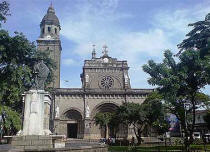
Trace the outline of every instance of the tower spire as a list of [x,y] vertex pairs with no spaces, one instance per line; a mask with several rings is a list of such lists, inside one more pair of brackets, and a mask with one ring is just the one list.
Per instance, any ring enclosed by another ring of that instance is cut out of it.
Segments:
[[95,45],[96,46],[95,44],[91,45],[93,46],[92,55],[92,59],[95,59],[96,57]]

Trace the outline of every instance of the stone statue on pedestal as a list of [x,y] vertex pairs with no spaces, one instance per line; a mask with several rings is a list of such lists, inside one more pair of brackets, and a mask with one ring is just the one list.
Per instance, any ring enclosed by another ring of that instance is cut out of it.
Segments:
[[32,89],[40,90],[44,90],[44,85],[49,73],[49,68],[44,64],[43,60],[40,60],[39,62],[34,65],[33,74],[34,72],[34,82],[32,86]]
[[124,74],[125,84],[128,84],[129,80],[128,75],[126,74]]
[[89,75],[86,75],[85,78],[85,82],[88,83],[89,83]]
[[91,117],[90,116],[90,109],[87,103],[85,110],[86,119],[87,118]]
[[55,110],[55,118],[58,118],[59,116],[59,107],[57,106]]

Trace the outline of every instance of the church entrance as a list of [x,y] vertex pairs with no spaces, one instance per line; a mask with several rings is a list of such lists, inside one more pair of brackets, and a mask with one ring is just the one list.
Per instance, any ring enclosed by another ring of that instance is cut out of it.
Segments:
[[77,138],[78,124],[79,123],[68,123],[67,126],[67,138]]
[[[101,127],[97,126],[95,127],[98,127],[99,131],[98,133],[100,134],[99,137],[101,138],[105,138],[106,136],[106,138],[110,137],[115,138],[127,138],[128,134],[128,130],[127,126],[126,126],[122,124],[121,124],[117,127],[115,127],[109,126],[106,130],[105,127]],[[111,113],[115,112],[118,107],[116,104],[110,103],[104,103],[100,105],[94,109],[93,114],[96,115],[96,113],[107,113],[107,112]]]
[[65,130],[66,128],[65,134],[67,138],[82,138],[84,133],[82,117],[81,113],[77,110],[73,109],[71,109],[69,110],[64,113],[64,118],[66,123]]

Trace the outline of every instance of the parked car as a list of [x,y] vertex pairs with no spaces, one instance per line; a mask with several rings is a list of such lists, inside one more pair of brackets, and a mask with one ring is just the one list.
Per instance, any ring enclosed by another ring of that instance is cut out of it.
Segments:
[[201,137],[201,136],[200,132],[193,132],[193,138],[196,139],[200,139]]

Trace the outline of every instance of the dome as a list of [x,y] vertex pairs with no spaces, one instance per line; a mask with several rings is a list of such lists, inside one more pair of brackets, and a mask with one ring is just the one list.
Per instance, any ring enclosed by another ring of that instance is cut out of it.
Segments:
[[58,18],[55,14],[55,11],[53,7],[51,5],[48,9],[47,13],[43,18],[41,22],[41,26],[46,24],[49,25],[55,25],[60,27],[60,24]]

